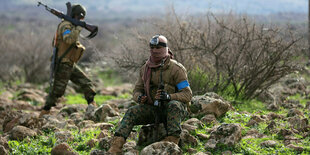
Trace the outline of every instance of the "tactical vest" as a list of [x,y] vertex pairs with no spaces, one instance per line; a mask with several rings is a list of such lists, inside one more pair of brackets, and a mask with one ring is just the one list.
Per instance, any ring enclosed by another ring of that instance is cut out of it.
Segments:
[[[60,27],[66,25],[66,24],[70,24],[70,27],[75,27],[71,23],[66,21],[62,21],[58,26],[57,31],[55,35],[54,41],[57,41],[53,43],[55,43],[55,47],[57,47],[58,51],[58,58],[59,58],[64,55],[64,56],[61,61],[62,62],[69,62],[73,64],[73,63],[77,63],[82,56],[84,52],[85,48],[79,41],[74,42],[73,44],[74,45],[66,43],[63,39],[63,37]],[[71,45],[73,46],[70,48]],[[67,52],[65,51],[70,50]]]

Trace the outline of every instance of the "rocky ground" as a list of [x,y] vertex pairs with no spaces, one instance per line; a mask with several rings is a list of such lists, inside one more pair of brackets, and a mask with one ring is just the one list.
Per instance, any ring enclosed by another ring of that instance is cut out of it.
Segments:
[[[189,109],[191,113],[182,125],[183,130],[179,146],[168,142],[155,142],[164,137],[159,134],[155,140],[153,125],[135,127],[123,149],[123,153],[127,155],[136,154],[195,154],[199,155],[208,154],[304,154],[310,154],[310,131],[309,120],[310,100],[308,84],[303,78],[295,77],[287,77],[278,84],[272,87],[269,92],[265,92],[258,97],[260,101],[242,102],[238,101],[230,102],[215,93],[210,92],[200,96],[194,96]],[[60,100],[58,106],[52,109],[51,115],[47,115],[42,118],[38,118],[40,110],[47,94],[37,87],[27,84],[2,89],[0,97],[0,154],[27,154],[27,152],[36,152],[33,154],[103,154],[110,146],[110,141],[116,126],[126,110],[137,103],[129,99],[118,99],[110,100],[100,103],[100,107],[86,108],[87,104],[64,104],[65,99]],[[98,95],[112,95],[116,96],[131,91],[132,86],[127,84],[115,87],[101,88]],[[68,88],[67,93],[76,94],[74,88]],[[260,107],[257,111],[254,107]]]

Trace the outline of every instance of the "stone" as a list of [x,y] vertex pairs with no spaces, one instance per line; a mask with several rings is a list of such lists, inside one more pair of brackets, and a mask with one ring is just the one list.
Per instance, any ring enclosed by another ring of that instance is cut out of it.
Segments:
[[221,144],[226,146],[228,147],[232,147],[238,143],[239,143],[242,137],[241,134],[242,129],[240,125],[241,124],[237,124],[233,123],[234,124],[223,124],[218,127],[215,131],[211,132],[210,138],[205,145],[205,148],[208,149],[212,149],[216,148],[217,144]]
[[208,114],[204,116],[201,120],[205,125],[216,124],[217,122],[216,117],[212,114]]
[[106,155],[106,151],[94,149],[94,151],[93,149],[90,153],[90,155]]
[[302,153],[304,149],[303,148],[303,147],[296,146],[292,144],[288,144],[290,145],[285,146],[292,149],[296,151],[301,153],[301,151]]
[[178,155],[182,155],[182,150],[175,144],[171,142],[157,142],[155,143],[154,143],[145,147],[141,152],[140,154],[142,155],[159,154],[165,154]]
[[108,150],[110,148],[110,144],[111,138],[110,137],[107,137],[99,139],[99,148],[106,150]]
[[301,116],[302,118],[304,116],[303,112],[295,108],[291,108],[293,109],[290,109],[287,115],[287,117]]
[[96,143],[99,141],[96,139],[91,139],[85,144],[90,148],[92,148],[96,146]]
[[10,132],[10,139],[15,140],[22,140],[27,137],[33,137],[37,136],[37,133],[35,131],[23,126],[15,126]]
[[183,130],[180,136],[180,138],[182,142],[182,143],[193,146],[197,146],[198,144],[198,140],[193,136],[186,130]]
[[51,150],[51,155],[78,155],[78,153],[77,152],[73,152],[75,151],[66,143],[62,143],[57,145]]
[[0,154],[3,155],[8,155],[8,152],[4,146],[0,145]]
[[270,140],[269,140],[262,142],[260,145],[263,147],[276,147],[278,145],[276,141]]
[[199,96],[194,96],[191,101],[190,111],[194,114],[195,117],[197,115],[214,114],[215,117],[219,117],[226,113],[229,109],[231,107],[230,103],[226,101],[216,94],[214,93],[206,93],[205,95]]
[[60,132],[55,132],[55,138],[57,139],[57,143],[59,144],[64,142],[73,141],[74,138],[71,132],[69,131],[58,131]]
[[104,104],[102,105],[98,108],[95,111],[95,120],[99,122],[105,122],[108,116],[109,117],[119,116],[119,113],[108,104]]
[[137,145],[139,146],[143,146],[148,145],[155,142],[159,141],[165,137],[166,137],[166,131],[164,125],[161,123],[160,123],[157,131],[154,124],[145,125],[141,127],[139,134],[138,142]]
[[206,140],[210,137],[206,134],[198,133],[197,135],[200,140]]

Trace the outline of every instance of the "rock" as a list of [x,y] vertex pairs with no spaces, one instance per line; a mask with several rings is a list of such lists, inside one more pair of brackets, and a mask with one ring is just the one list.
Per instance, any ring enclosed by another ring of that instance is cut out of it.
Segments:
[[259,131],[255,129],[251,129],[247,132],[246,136],[243,137],[243,139],[252,138],[263,138],[268,137],[266,135],[259,133]]
[[273,131],[273,129],[275,129],[277,125],[276,125],[275,121],[271,121],[268,125],[265,130],[265,131],[269,132],[267,131]]
[[44,122],[37,117],[39,116],[33,113],[26,113],[25,115],[24,113],[22,117],[20,117],[19,122],[18,124],[32,129],[34,128],[38,128],[42,126],[43,123]]
[[129,152],[124,152],[124,155],[139,155],[139,151],[134,149],[132,150],[127,151]]
[[87,143],[86,145],[90,148],[92,148],[96,146],[96,143],[99,141],[96,139],[90,139]]
[[67,116],[69,116],[73,113],[74,113],[84,110],[84,108],[80,105],[70,105],[63,107],[60,111],[60,113],[66,113]]
[[250,120],[249,121],[246,125],[247,126],[249,126],[258,125],[259,123],[267,121],[267,117],[263,115],[252,115]]
[[207,125],[212,124],[216,124],[217,122],[216,117],[212,114],[208,114],[204,116],[201,120],[203,123]]
[[3,127],[3,131],[6,132],[10,131],[14,126],[18,125],[19,120],[22,116],[23,113],[20,111],[8,111],[5,115],[2,126]]
[[91,155],[106,155],[106,151],[104,151],[95,149],[91,151],[90,154]]
[[102,130],[98,136],[97,139],[99,139],[104,138],[109,136],[109,131],[107,130]]
[[84,119],[87,120],[92,120],[96,121],[95,114],[96,107],[91,104],[86,108],[86,111],[84,115]]
[[290,144],[285,147],[290,148],[296,151],[301,153],[301,151],[302,153],[304,149],[303,148],[303,147],[296,146],[292,144]]
[[136,142],[134,141],[129,141],[131,142],[126,142],[123,146],[123,150],[122,148],[123,152],[130,152],[128,151],[137,152],[135,151],[139,152],[140,151],[135,150],[136,144]]
[[210,137],[209,136],[205,134],[200,133],[198,134],[197,135],[200,140],[206,140]]
[[161,123],[160,123],[158,128],[158,132],[155,128],[155,125],[153,124],[145,125],[141,127],[139,134],[138,142],[137,145],[140,146],[144,146],[158,141],[166,137],[166,131],[164,125]]
[[269,140],[262,142],[260,145],[263,147],[276,147],[278,145],[276,141],[270,140]]
[[92,120],[85,120],[81,122],[78,124],[79,129],[80,128],[88,128],[95,124]]
[[165,154],[178,155],[182,155],[182,151],[176,144],[169,142],[157,142],[155,143],[154,143],[145,147],[141,152],[140,154],[142,155],[159,154]]
[[95,111],[95,115],[94,113],[96,121],[101,122],[105,122],[107,117],[110,117],[119,116],[119,113],[108,104],[104,104],[102,105],[98,108]]
[[191,125],[187,124],[183,123],[185,124],[180,125],[183,127],[181,128],[190,132],[193,132],[197,129],[199,128],[196,126]]
[[302,118],[304,116],[303,112],[302,112],[299,110],[295,108],[291,108],[293,109],[290,109],[287,115],[287,117],[301,116]]
[[212,155],[212,153],[207,151],[208,152],[199,152],[193,155]]
[[219,126],[215,131],[211,132],[210,138],[205,145],[205,148],[208,149],[215,149],[217,144],[221,144],[226,146],[228,147],[232,147],[236,144],[241,140],[241,129],[242,131],[240,124],[223,124]]
[[59,132],[55,132],[55,137],[57,140],[56,144],[57,143],[59,144],[61,143],[71,141],[73,141],[74,138],[71,132],[69,131],[61,131]]
[[220,154],[223,155],[232,155],[232,152],[228,150],[229,151],[224,151]]
[[193,97],[191,102],[190,111],[195,115],[214,114],[214,116],[219,117],[226,113],[229,109],[230,107],[230,103],[226,101],[216,94],[214,93],[206,93],[205,95],[199,96],[195,96]]
[[198,145],[198,141],[195,137],[190,134],[189,133],[187,130],[183,130],[180,136],[180,138],[182,142],[182,143],[193,146],[197,146]]
[[114,125],[110,123],[98,123],[91,125],[91,127],[96,128],[100,128],[102,130],[108,130],[114,127]]
[[282,129],[278,132],[278,136],[281,137],[282,140],[285,136],[289,135],[292,135],[293,133],[293,132],[287,129]]
[[23,126],[15,126],[10,132],[10,139],[15,140],[22,140],[28,136],[29,137],[34,137],[38,134],[35,131]]
[[78,155],[78,153],[77,152],[73,152],[75,151],[66,143],[62,143],[57,145],[51,150],[51,155]]
[[22,89],[20,93],[17,96],[18,100],[29,101],[33,101],[39,103],[44,103],[45,101],[44,97],[48,95],[47,94],[39,90],[31,89]]
[[284,145],[288,145],[292,143],[295,144],[296,144],[301,142],[301,140],[291,135],[288,135],[284,137]]
[[62,121],[59,120],[54,116],[49,115],[43,118],[45,118],[45,123],[42,123],[45,125],[41,128],[46,128],[46,126],[54,126],[60,129],[64,129],[67,125],[68,123],[63,119],[60,120]]
[[1,145],[7,150],[9,150],[10,149],[8,143],[7,139],[5,138],[0,136],[0,145]]
[[290,117],[289,116],[288,121],[293,129],[296,129],[300,131],[305,131],[308,127],[309,122],[307,118],[301,118],[298,116],[293,116],[295,117]]
[[194,154],[197,153],[197,150],[193,148],[189,148],[189,150],[188,148],[186,152],[190,154]]
[[273,112],[271,112],[267,114],[267,118],[270,120],[278,119],[282,119],[285,117],[283,115],[277,114]]
[[0,145],[0,154],[3,155],[8,155],[8,151],[6,150],[4,146]]
[[106,150],[108,150],[110,148],[110,144],[111,138],[110,137],[107,137],[99,139],[99,148]]
[[281,105],[285,108],[289,109],[296,108],[304,108],[303,105],[302,106],[299,100],[285,100]]
[[279,106],[277,104],[273,103],[272,103],[267,106],[267,110],[274,111],[278,111],[279,110]]
[[5,99],[9,100],[14,97],[13,93],[12,93],[9,91],[5,91],[0,94],[0,99],[4,99],[5,101]]
[[195,127],[200,128],[204,125],[203,124],[199,119],[195,118],[190,118],[192,119],[189,119],[182,124],[185,124],[192,125],[193,126],[197,126]]

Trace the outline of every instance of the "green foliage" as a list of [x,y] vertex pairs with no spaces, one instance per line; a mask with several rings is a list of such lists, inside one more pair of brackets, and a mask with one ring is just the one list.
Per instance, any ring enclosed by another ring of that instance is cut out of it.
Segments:
[[234,107],[237,111],[246,111],[251,113],[259,111],[266,111],[267,109],[266,110],[266,106],[263,102],[253,99],[255,100],[248,100],[240,101],[236,101],[232,102]]
[[112,69],[108,68],[103,71],[99,71],[96,73],[96,77],[97,76],[101,79],[102,79],[104,85],[107,86],[113,86],[121,84],[123,81],[121,77],[118,72]]
[[15,141],[17,140],[12,141],[8,141],[9,146],[12,150],[11,154],[17,154],[15,155],[24,154],[34,155],[39,154],[49,154],[54,146],[54,145],[56,141],[55,137],[53,134],[50,134],[46,135],[39,136],[36,138],[26,138],[22,141]]
[[[96,95],[94,99],[98,105],[100,105],[104,103],[106,101],[114,99],[127,99],[131,97],[131,95],[129,94],[123,94],[117,97],[109,95]],[[76,94],[72,95],[67,95],[66,98],[67,99],[66,104],[87,104],[87,101],[85,100],[83,95],[81,94]]]
[[[27,138],[22,141],[18,141],[14,140],[8,142],[9,146],[12,150],[11,154],[17,154],[15,155],[24,154],[30,155],[45,154],[50,154],[50,153],[52,149],[56,144],[57,139],[56,141],[55,134],[53,132],[47,133],[46,133],[42,135],[35,138]],[[79,131],[75,130],[72,131],[73,139],[74,140],[66,142],[71,146],[71,148],[80,154],[84,154],[86,155],[90,153],[91,149],[87,144],[88,141],[95,138],[102,131],[99,129],[95,129],[97,130],[92,130],[86,131],[81,134]]]
[[208,84],[208,80],[209,80],[208,76],[200,67],[196,66],[196,67],[188,72],[188,76],[192,91],[196,94],[202,94],[206,92],[206,89]]

